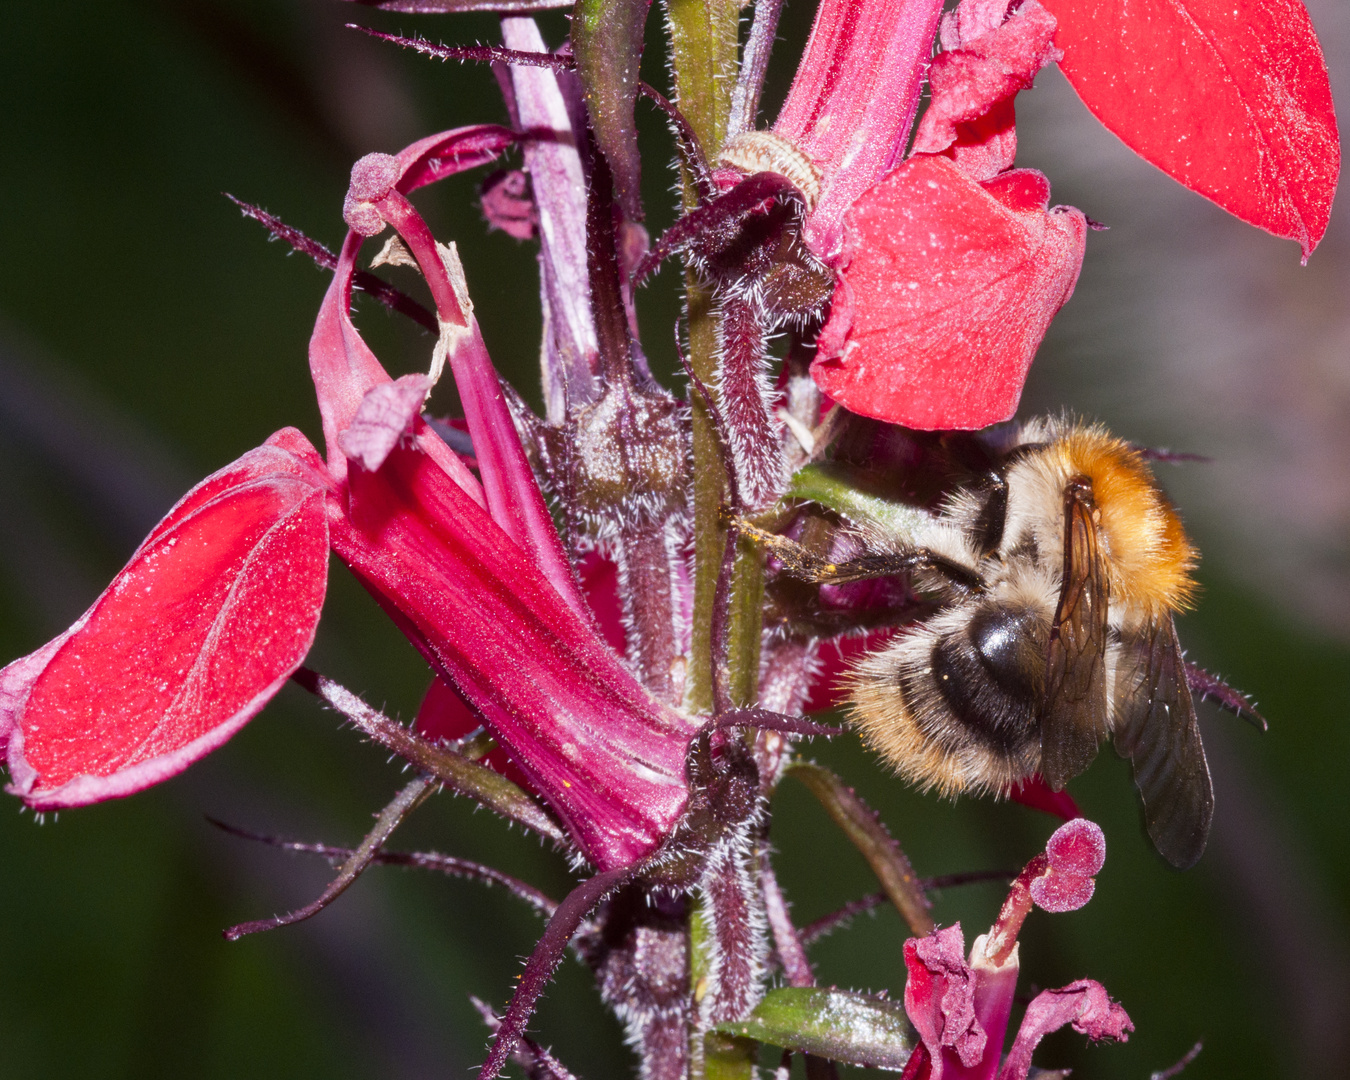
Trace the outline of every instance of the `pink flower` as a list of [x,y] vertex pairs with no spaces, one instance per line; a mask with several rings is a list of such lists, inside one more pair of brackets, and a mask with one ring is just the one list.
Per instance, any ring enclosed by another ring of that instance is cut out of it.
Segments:
[[1104,864],[1105,844],[1100,827],[1079,817],[1053,833],[1044,852],[1031,861],[1014,883],[993,928],[974,942],[967,962],[960,924],[905,943],[904,954],[908,975],[904,999],[906,1011],[922,1039],[904,1070],[905,1080],[942,1080],[1026,1080],[1032,1052],[1045,1035],[1069,1023],[1092,1039],[1126,1040],[1133,1026],[1123,1008],[1110,1000],[1099,983],[1082,979],[1061,989],[1041,992],[1028,1008],[1001,1072],[999,1065],[1019,971],[1018,931],[1033,905],[1055,912],[1073,911],[1087,903],[1094,891],[1093,877]]
[[[422,140],[396,156],[371,155],[356,164],[345,213],[352,226],[311,339],[310,359],[328,451],[326,464],[298,431],[287,429],[194,489],[159,525],[93,608],[62,636],[0,672],[0,734],[8,737],[12,790],[37,808],[72,806],[130,793],[174,774],[222,742],[260,710],[305,657],[320,614],[330,545],[471,709],[567,827],[579,850],[602,870],[632,863],[657,846],[686,805],[684,755],[697,724],[649,695],[606,643],[573,575],[529,467],[473,316],[456,256],[438,245],[404,195],[419,186],[494,157],[515,137],[503,128],[464,128]],[[420,417],[432,376],[390,378],[349,320],[349,302],[358,249],[387,222],[395,225],[428,280],[441,329],[436,355],[456,378],[483,483]]]

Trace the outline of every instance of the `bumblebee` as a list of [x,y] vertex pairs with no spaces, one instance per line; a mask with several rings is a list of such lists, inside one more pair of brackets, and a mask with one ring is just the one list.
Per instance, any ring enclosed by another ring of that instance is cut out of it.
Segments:
[[[933,601],[929,614],[859,660],[848,678],[853,721],[867,742],[909,782],[948,795],[1006,792],[1039,772],[1055,791],[1088,767],[1109,735],[1119,753],[1131,760],[1149,835],[1159,852],[1177,868],[1193,865],[1203,852],[1213,813],[1212,787],[1173,617],[1193,598],[1196,553],[1141,451],[1095,426],[1048,418],[976,437],[988,464],[927,510],[860,497],[835,502],[856,553],[836,561],[744,521],[743,532],[777,558],[781,573],[826,586],[897,575]],[[797,495],[830,502],[799,483]]]

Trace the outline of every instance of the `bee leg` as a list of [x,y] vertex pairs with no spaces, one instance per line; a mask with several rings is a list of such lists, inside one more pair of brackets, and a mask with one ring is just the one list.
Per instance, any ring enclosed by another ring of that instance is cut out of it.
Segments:
[[769,532],[738,516],[727,514],[725,519],[736,525],[742,538],[762,548],[779,561],[782,573],[815,584],[839,585],[866,579],[910,574],[922,570],[930,570],[947,579],[948,583],[964,592],[977,591],[981,585],[978,576],[971,570],[924,548],[903,552],[867,554],[841,562],[834,562],[781,535]]

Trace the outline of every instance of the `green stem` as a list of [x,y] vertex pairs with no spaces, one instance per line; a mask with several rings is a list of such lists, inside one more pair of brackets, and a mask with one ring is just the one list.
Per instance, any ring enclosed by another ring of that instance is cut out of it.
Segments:
[[678,106],[708,155],[715,157],[725,136],[737,74],[741,3],[737,0],[667,0],[666,13]]
[[[740,0],[666,0],[667,24],[677,103],[707,156],[715,157],[725,137],[738,64]],[[712,419],[698,394],[691,392],[695,562],[692,645],[684,704],[692,712],[711,712],[713,705],[715,643],[711,634],[716,589],[727,536],[719,518],[724,499],[727,465]],[[731,592],[727,652],[729,693],[735,702],[748,705],[756,702],[763,584],[760,553],[748,552],[737,558]],[[689,273],[685,276],[690,362],[695,375],[708,386],[716,384],[718,326],[710,293]],[[703,1025],[695,1023],[690,1033],[689,1078],[739,1080],[753,1076],[754,1054],[746,1046],[717,1037],[714,1045],[706,1045]],[[699,899],[690,916],[690,974],[696,1009],[710,969],[710,924]],[[687,174],[684,179],[684,204],[690,209],[697,199]]]
[[[666,11],[677,102],[707,155],[715,155],[725,137],[737,72],[740,0],[667,0]],[[685,706],[698,713],[711,710],[713,702],[713,644],[711,637],[713,603],[726,535],[718,517],[725,498],[726,463],[711,420],[698,396],[691,393],[693,412],[695,579],[693,638]],[[728,658],[730,691],[737,704],[753,704],[756,697],[762,600],[762,570],[758,553],[746,551],[738,558],[731,600]],[[685,277],[691,365],[697,376],[711,387],[716,381],[718,325],[710,294],[689,274]],[[685,204],[692,207],[695,196],[686,176]]]

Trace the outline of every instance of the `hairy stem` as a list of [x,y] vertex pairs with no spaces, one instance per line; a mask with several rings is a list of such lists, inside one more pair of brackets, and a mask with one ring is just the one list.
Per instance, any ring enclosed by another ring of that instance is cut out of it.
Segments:
[[507,778],[447,747],[433,743],[374,709],[350,691],[331,680],[306,668],[301,668],[291,677],[300,685],[321,698],[375,741],[434,778],[450,790],[470,798],[503,816],[560,843],[566,843],[565,833],[532,797]]
[[625,624],[633,630],[629,635],[628,659],[639,679],[657,698],[676,704],[676,682],[674,668],[677,646],[674,612],[671,555],[665,523],[655,521],[629,526],[616,550]]
[[396,797],[378,816],[376,825],[344,862],[338,875],[315,901],[286,915],[239,924],[223,932],[227,940],[234,941],[244,936],[296,923],[312,917],[343,893],[368,867],[397,826],[435,790],[435,780],[429,776],[419,776],[404,787]]
[[774,414],[778,395],[769,384],[766,360],[767,338],[764,321],[756,305],[745,297],[734,296],[725,298],[720,307],[719,329],[721,361],[717,388],[721,408],[732,445],[730,449],[747,513],[767,507],[782,494],[787,481],[779,422]]
[[924,936],[934,929],[924,891],[907,858],[875,812],[862,801],[855,791],[829,770],[808,762],[798,761],[790,764],[787,771],[808,788],[870,865],[887,895],[916,936]]

